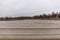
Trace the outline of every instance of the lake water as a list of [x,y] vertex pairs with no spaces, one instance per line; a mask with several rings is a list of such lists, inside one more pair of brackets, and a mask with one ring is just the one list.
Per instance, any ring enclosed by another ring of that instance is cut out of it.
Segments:
[[58,20],[19,20],[21,21],[17,20],[19,21],[0,21],[0,28],[6,28],[4,27],[11,28],[60,28],[60,21]]

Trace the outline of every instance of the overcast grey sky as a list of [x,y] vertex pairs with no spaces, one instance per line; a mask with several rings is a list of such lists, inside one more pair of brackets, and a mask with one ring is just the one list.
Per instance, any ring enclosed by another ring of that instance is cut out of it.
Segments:
[[60,0],[0,0],[0,15],[1,17],[10,16],[30,16],[37,15],[45,13],[49,13],[53,11],[56,11],[54,12],[59,11],[60,11]]

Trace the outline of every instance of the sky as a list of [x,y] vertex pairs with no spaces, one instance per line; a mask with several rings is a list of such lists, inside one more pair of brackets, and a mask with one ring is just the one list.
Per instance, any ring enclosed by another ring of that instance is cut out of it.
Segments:
[[43,14],[45,13],[48,14],[48,13],[51,14],[51,12],[55,11],[53,12],[59,12],[60,10],[60,0],[0,0],[0,17],[9,17],[22,16],[31,16]]

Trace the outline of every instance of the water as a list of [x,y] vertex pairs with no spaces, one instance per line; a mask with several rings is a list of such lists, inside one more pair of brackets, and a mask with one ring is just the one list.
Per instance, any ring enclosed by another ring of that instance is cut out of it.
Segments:
[[22,20],[18,21],[0,21],[0,28],[7,28],[5,27],[10,28],[60,28],[60,21],[55,21],[57,20],[53,21],[55,20]]

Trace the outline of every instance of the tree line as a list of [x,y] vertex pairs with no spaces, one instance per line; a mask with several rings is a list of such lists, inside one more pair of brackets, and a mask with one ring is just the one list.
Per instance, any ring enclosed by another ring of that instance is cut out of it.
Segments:
[[5,21],[10,20],[20,20],[31,19],[59,19],[60,17],[60,12],[55,12],[57,13],[53,12],[51,14],[47,14],[37,15],[30,17],[30,16],[18,17],[0,17],[0,21],[7,20]]
[[55,12],[57,13],[53,12],[50,14],[44,14],[37,16],[32,17],[35,19],[56,19],[60,18],[60,12]]

